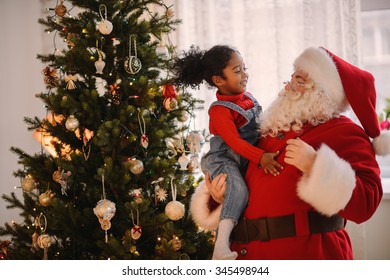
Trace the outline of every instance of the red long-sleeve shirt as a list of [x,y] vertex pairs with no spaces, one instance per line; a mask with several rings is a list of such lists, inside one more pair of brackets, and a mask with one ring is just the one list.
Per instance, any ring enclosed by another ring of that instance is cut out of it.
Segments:
[[[259,163],[264,151],[250,144],[241,138],[237,129],[246,123],[246,118],[239,113],[224,106],[217,105],[211,107],[209,110],[209,118],[210,116],[209,127],[210,133],[220,136],[226,143],[229,147],[241,156],[257,164]],[[232,102],[245,110],[252,108],[254,105],[253,101],[243,93],[230,96],[222,95],[217,92],[216,94],[217,100]]]

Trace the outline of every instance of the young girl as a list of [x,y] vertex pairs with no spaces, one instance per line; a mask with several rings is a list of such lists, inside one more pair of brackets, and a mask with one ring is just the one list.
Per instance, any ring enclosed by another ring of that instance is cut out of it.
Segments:
[[227,45],[217,45],[206,51],[202,51],[197,47],[192,46],[190,50],[174,62],[174,69],[176,73],[175,84],[196,88],[205,80],[209,86],[217,88],[216,96],[217,100],[210,105],[209,112],[209,132],[214,135],[210,140],[210,151],[202,157],[201,163],[202,171],[213,179],[219,174],[228,174],[226,183],[226,187],[213,255],[212,259],[236,259],[238,253],[230,251],[230,235],[247,203],[248,197],[248,191],[244,180],[244,176],[248,162],[253,161],[267,173],[277,175],[283,167],[273,159],[278,153],[266,153],[255,146],[259,137],[257,120],[262,108],[253,96],[246,91],[248,76],[243,59],[237,50]]

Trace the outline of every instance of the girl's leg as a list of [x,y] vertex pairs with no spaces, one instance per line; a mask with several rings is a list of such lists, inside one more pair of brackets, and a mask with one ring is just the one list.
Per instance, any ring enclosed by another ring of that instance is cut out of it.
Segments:
[[235,221],[232,219],[225,218],[227,219],[222,219],[219,223],[219,224],[217,232],[217,236],[214,248],[214,250],[212,258],[214,260],[232,260],[236,259],[238,255],[237,252],[233,251],[230,250],[230,236],[233,229],[235,225]]

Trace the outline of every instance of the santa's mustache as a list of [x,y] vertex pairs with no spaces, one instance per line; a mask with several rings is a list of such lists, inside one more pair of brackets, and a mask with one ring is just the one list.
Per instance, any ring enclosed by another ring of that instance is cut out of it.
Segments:
[[293,130],[297,132],[302,128],[303,124],[309,122],[313,125],[317,125],[337,115],[335,104],[331,100],[328,95],[314,88],[312,89],[308,89],[303,93],[291,90],[282,89],[279,93],[277,99],[272,102],[270,106],[260,117],[260,132],[262,136],[270,135],[274,137],[281,131],[286,131]]

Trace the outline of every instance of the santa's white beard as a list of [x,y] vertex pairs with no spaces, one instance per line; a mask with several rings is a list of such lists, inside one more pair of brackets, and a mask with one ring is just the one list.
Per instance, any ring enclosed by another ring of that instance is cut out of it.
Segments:
[[322,91],[316,89],[309,89],[303,94],[293,91],[287,91],[283,88],[278,95],[277,99],[272,102],[270,106],[260,117],[260,132],[263,137],[267,135],[275,137],[279,131],[287,131],[292,130],[299,133],[304,123],[309,123],[315,126],[339,115],[341,113],[337,110],[338,106]]

